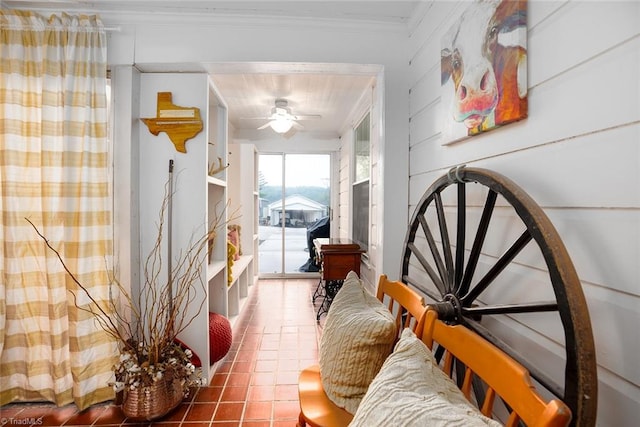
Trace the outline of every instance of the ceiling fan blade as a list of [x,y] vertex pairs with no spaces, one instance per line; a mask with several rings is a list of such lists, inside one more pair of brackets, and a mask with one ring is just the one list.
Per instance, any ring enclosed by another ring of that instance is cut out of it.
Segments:
[[263,125],[257,128],[257,130],[261,130],[269,127],[271,122],[268,122]]
[[323,117],[320,115],[293,115],[294,119],[297,120],[310,120],[319,119]]
[[290,130],[283,134],[281,135],[286,139],[290,139],[297,131],[296,126],[293,126]]
[[303,130],[304,128],[305,127],[301,124],[295,121],[293,121],[292,124],[292,128],[295,128],[297,130]]

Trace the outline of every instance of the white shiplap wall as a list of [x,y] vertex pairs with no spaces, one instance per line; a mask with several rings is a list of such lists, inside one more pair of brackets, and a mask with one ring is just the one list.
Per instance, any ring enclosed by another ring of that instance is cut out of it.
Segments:
[[640,1],[545,1],[529,0],[528,15],[529,118],[453,145],[440,145],[440,39],[468,5],[469,1],[433,1],[417,19],[409,40],[410,130],[409,181],[409,208],[410,214],[427,187],[452,166],[464,164],[492,169],[509,177],[522,187],[543,207],[558,230],[575,264],[589,307],[596,345],[599,383],[598,426],[635,425],[640,411],[640,333],[637,328],[640,321]]

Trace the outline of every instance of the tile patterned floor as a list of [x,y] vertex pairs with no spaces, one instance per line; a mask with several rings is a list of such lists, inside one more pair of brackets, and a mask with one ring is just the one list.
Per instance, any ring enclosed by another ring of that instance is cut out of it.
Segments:
[[118,407],[108,403],[94,406],[82,412],[78,412],[74,404],[60,408],[43,404],[11,404],[0,407],[0,426],[107,426],[152,425],[160,427],[290,427],[296,425],[299,409],[297,397],[297,379],[299,371],[310,364],[317,363],[318,347],[318,328],[315,316],[317,308],[312,305],[311,296],[318,283],[317,279],[290,279],[285,280],[262,280],[253,288],[244,310],[234,327],[234,341],[230,351],[220,364],[209,386],[201,388],[195,394],[162,420],[151,423],[137,423],[126,419]]

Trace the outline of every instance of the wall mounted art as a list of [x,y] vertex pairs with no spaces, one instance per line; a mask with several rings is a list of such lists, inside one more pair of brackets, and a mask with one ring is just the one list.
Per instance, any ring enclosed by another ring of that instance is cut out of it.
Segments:
[[173,143],[177,151],[182,153],[186,153],[186,141],[196,136],[203,128],[203,123],[200,114],[199,108],[193,107],[183,107],[177,106],[172,103],[172,92],[157,92],[157,113],[155,118],[143,118],[142,120],[148,127],[150,132],[156,136],[161,132],[165,132]]
[[442,38],[441,63],[441,104],[443,109],[442,144],[448,144],[527,117],[528,112],[527,93],[527,0],[475,0]]

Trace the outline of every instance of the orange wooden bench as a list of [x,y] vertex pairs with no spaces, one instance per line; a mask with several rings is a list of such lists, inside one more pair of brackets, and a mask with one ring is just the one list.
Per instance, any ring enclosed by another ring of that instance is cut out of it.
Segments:
[[[298,384],[300,405],[299,426],[328,427],[336,427],[347,426],[353,418],[352,414],[334,404],[325,393],[320,376],[319,365],[314,365],[303,370],[300,375]],[[422,330],[426,311],[423,298],[415,291],[402,282],[388,280],[387,275],[382,275],[379,280],[376,297],[386,305],[390,312],[394,315],[398,329],[398,336],[403,329],[408,327],[415,331]]]
[[[467,399],[479,407],[481,413],[490,418],[495,418],[494,402],[501,400],[506,412],[500,421],[509,427],[516,427],[521,421],[528,426],[562,427],[569,425],[572,416],[570,408],[558,399],[547,400],[540,395],[533,384],[528,371],[519,363],[479,335],[462,325],[449,325],[439,320],[436,311],[422,305],[422,297],[401,282],[391,282],[383,275],[380,280],[377,298],[389,302],[390,309],[396,316],[400,331],[409,326],[429,349],[440,347],[444,350],[440,363],[442,370],[451,378],[454,371],[461,372],[459,364],[465,364],[464,378],[459,380],[461,390]],[[353,415],[332,403],[323,390],[319,369],[316,365],[302,371],[299,380],[300,415],[299,426],[330,427],[348,426],[353,419]],[[481,402],[476,402],[477,397],[472,395],[472,384],[474,377],[481,379],[485,397]],[[410,315],[404,321],[399,306],[409,311]],[[453,370],[454,363],[459,365]]]
[[477,403],[482,414],[491,418],[494,414],[494,404],[497,397],[503,401],[508,409],[508,419],[502,422],[508,427],[517,426],[521,420],[528,426],[543,426],[554,427],[567,426],[571,419],[571,410],[559,399],[546,400],[536,390],[527,370],[508,355],[463,325],[448,325],[438,319],[436,310],[428,310],[421,339],[431,350],[436,342],[445,349],[441,364],[442,370],[451,377],[454,363],[461,362],[466,366],[465,373],[460,389],[467,399],[471,400],[473,376],[479,377],[485,385],[485,400]]

